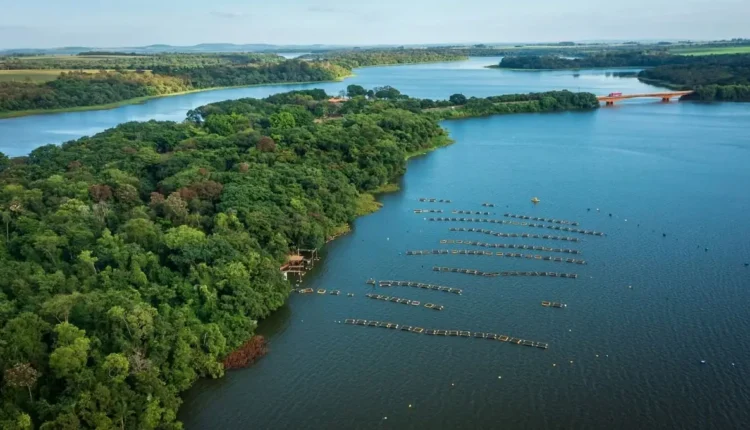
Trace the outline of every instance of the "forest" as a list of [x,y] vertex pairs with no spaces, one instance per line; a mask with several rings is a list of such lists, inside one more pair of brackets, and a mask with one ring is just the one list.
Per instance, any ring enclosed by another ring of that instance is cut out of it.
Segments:
[[235,66],[221,65],[212,65],[199,67],[185,66],[158,66],[149,71],[101,71],[97,73],[73,72],[63,73],[55,80],[39,84],[27,82],[0,82],[0,114],[9,112],[45,109],[59,109],[107,104],[133,99],[171,94],[184,91],[217,87],[250,85],[289,82],[327,81],[338,79],[349,74],[349,70],[330,63],[290,60],[282,62]]
[[292,247],[317,247],[357,216],[358,203],[370,192],[404,174],[407,155],[450,143],[439,119],[502,112],[535,112],[598,107],[594,95],[557,92],[476,99],[457,94],[444,101],[412,99],[391,86],[366,90],[350,84],[348,101],[335,103],[323,90],[295,91],[258,99],[224,101],[191,110],[185,122],[133,122],[59,146],[46,145],[21,158],[0,158],[0,429],[180,429],[176,416],[181,394],[200,377],[222,377],[225,357],[252,337],[257,322],[284,304],[291,287],[278,270]]
[[692,57],[676,55],[671,55],[664,51],[647,51],[634,50],[621,52],[604,52],[585,55],[578,58],[563,57],[558,55],[542,55],[508,56],[503,58],[497,67],[501,68],[537,70],[550,69],[575,69],[609,67],[650,67],[671,64],[688,64],[696,60]]
[[333,51],[317,54],[312,54],[302,57],[309,59],[329,61],[339,65],[350,70],[359,67],[382,65],[405,64],[450,61],[457,61],[467,59],[465,53],[459,52],[455,52],[449,49],[404,49],[362,50],[352,49],[354,50],[337,51]]
[[284,61],[283,57],[273,54],[251,53],[191,54],[173,54],[169,53],[150,55],[142,54],[92,51],[76,55],[40,56],[0,56],[0,70],[50,69],[55,70],[149,70],[159,66],[174,67],[201,67],[221,65],[245,65],[265,63],[276,63]]

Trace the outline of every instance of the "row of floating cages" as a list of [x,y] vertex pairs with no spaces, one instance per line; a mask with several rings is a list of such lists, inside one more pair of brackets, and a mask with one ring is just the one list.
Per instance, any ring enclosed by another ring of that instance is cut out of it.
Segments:
[[452,201],[448,199],[444,199],[426,198],[419,198],[418,200],[421,202],[440,203],[451,203]]
[[532,217],[524,215],[513,214],[509,213],[505,213],[504,216],[507,217],[521,219],[529,220],[546,222],[550,223],[565,224],[574,226],[578,226],[580,224],[574,221],[560,220],[547,218],[537,217]]
[[378,283],[380,287],[404,286],[447,292],[462,295],[463,290],[456,288],[454,288],[432,284],[423,283],[411,281],[402,281],[382,280]]
[[470,255],[493,256],[508,257],[532,259],[545,261],[564,262],[574,264],[586,264],[586,260],[580,260],[571,258],[567,258],[548,256],[529,254],[496,252],[488,251],[455,249],[451,250],[443,249],[434,249],[432,250],[407,250],[405,255],[445,255],[449,254],[456,255]]
[[501,335],[493,333],[479,332],[474,332],[466,330],[456,330],[428,329],[420,327],[387,322],[375,321],[360,319],[345,319],[345,324],[385,328],[410,332],[420,334],[424,334],[437,336],[464,337],[468,338],[472,337],[480,339],[492,340],[525,346],[547,349],[548,345],[547,343],[532,341],[506,335]]
[[538,228],[545,228],[553,230],[597,236],[605,236],[604,233],[591,230],[586,230],[555,225],[550,225],[531,223],[519,222],[496,219],[472,218],[446,217],[429,217],[427,221],[456,222],[469,222],[486,223],[510,225]]
[[481,206],[486,207],[495,207],[495,204],[493,203],[488,203],[486,202],[481,204],[483,205]]
[[575,254],[581,254],[581,251],[572,249],[556,248],[535,245],[517,244],[488,243],[468,240],[455,240],[443,239],[439,241],[442,244],[461,244],[491,248],[496,248],[519,249],[540,251]]
[[433,266],[433,271],[454,273],[469,274],[479,276],[491,277],[504,276],[530,276],[553,277],[576,279],[578,278],[578,274],[557,272],[544,272],[534,271],[532,272],[516,271],[488,272],[472,269]]
[[520,234],[514,233],[505,233],[492,231],[487,229],[473,228],[452,227],[448,230],[456,232],[476,232],[494,236],[497,237],[520,238],[545,239],[552,240],[557,240],[575,242],[580,242],[580,239],[575,237],[570,237],[550,235],[543,235],[524,233]]
[[455,214],[459,214],[480,215],[492,215],[492,213],[487,211],[480,211],[460,210],[453,210],[452,213]]
[[[366,295],[366,297],[377,300],[388,301],[394,303],[404,304],[414,306],[420,306],[421,302],[419,301],[396,297],[370,293]],[[423,306],[426,308],[436,310],[443,310],[445,306],[431,303],[425,303]]]
[[[338,290],[332,290],[328,291],[325,289],[321,289],[315,290],[312,288],[294,288],[292,291],[299,294],[310,294],[315,293],[323,295],[327,293],[330,295],[340,295],[342,291]],[[352,297],[354,294],[348,292],[348,296]]]
[[424,213],[443,213],[443,210],[441,209],[414,209],[413,212],[417,214]]
[[556,302],[547,301],[543,301],[542,300],[541,305],[545,307],[562,308],[567,307],[567,305],[562,303]]

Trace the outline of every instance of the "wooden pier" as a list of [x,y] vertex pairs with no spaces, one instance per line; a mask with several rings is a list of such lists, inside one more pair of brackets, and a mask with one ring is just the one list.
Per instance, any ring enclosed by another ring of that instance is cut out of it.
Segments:
[[458,268],[434,266],[432,271],[442,272],[457,273],[488,277],[507,276],[535,276],[559,278],[578,279],[578,274],[557,272],[540,272],[536,271],[532,272],[514,271],[490,272],[486,272],[473,269]]
[[517,238],[546,239],[544,240],[557,240],[575,242],[580,242],[581,239],[574,237],[570,237],[550,235],[543,235],[523,233],[524,234],[496,232],[488,229],[473,228],[451,227],[449,231],[466,232],[476,232],[494,236],[496,237]]
[[429,217],[427,221],[446,222],[459,222],[482,223],[487,223],[520,226],[534,228],[544,228],[552,230],[596,236],[606,236],[603,232],[568,227],[564,227],[559,225],[552,225],[532,223],[512,221],[498,219],[476,218],[454,217]]
[[378,282],[380,287],[405,286],[424,289],[432,290],[437,291],[441,291],[461,295],[463,291],[462,289],[448,287],[439,285],[429,284],[411,281],[387,280],[382,280]]
[[408,256],[419,255],[463,255],[486,256],[493,256],[530,259],[543,261],[562,262],[584,265],[587,261],[578,259],[547,256],[517,253],[508,253],[476,250],[454,249],[433,249],[431,250],[407,250],[405,254]]
[[317,249],[304,249],[298,248],[296,253],[287,256],[287,262],[280,267],[280,271],[284,273],[285,280],[289,273],[296,274],[301,278],[308,271],[314,267],[315,261],[319,260]]
[[489,248],[512,249],[519,249],[549,252],[575,254],[580,254],[583,252],[579,250],[560,248],[553,248],[535,245],[508,244],[498,243],[488,243],[475,241],[465,240],[441,239],[440,244],[459,244]]
[[354,319],[351,318],[343,320],[345,324],[372,327],[384,328],[409,332],[417,334],[423,334],[435,336],[454,337],[460,337],[491,340],[523,346],[533,347],[540,349],[548,349],[548,343],[533,341],[510,336],[484,332],[474,332],[466,330],[450,330],[425,328],[388,322],[374,321],[370,321],[362,319]]
[[509,213],[505,213],[504,216],[507,217],[527,220],[547,222],[550,223],[564,224],[568,225],[577,226],[580,224],[578,222],[572,221],[554,219],[537,217],[532,217],[524,215],[513,214]]

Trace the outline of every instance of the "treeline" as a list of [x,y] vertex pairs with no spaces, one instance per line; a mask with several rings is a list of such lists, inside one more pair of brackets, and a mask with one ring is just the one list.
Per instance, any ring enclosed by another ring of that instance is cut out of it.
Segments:
[[[367,91],[352,85],[352,100],[333,104],[323,90],[297,91],[259,99],[225,101],[192,110],[184,123],[164,122],[126,123],[105,132],[58,146],[36,148],[29,156],[11,160],[0,155],[0,428],[11,430],[34,428],[51,429],[105,428],[178,429],[179,395],[199,377],[220,377],[224,371],[222,360],[252,337],[256,322],[284,304],[290,288],[278,270],[292,247],[321,247],[327,237],[354,219],[361,196],[405,173],[405,155],[446,143],[448,139],[434,112],[420,106],[469,109],[481,102],[456,94],[446,101],[411,99],[390,86]],[[489,98],[491,104],[523,105],[554,97],[559,106],[584,106],[589,96],[561,92]]]
[[712,55],[689,57],[694,59],[694,63],[678,66],[662,66],[644,70],[639,73],[639,79],[650,83],[659,84],[681,89],[692,89],[696,92],[683,98],[688,99],[710,101],[750,101],[750,55],[734,54],[736,55]]
[[303,58],[329,61],[349,69],[360,67],[382,65],[420,63],[450,61],[457,61],[466,59],[466,54],[459,52],[454,52],[448,49],[392,49],[374,50],[356,50],[334,51],[327,52],[320,54],[310,54]]
[[624,52],[609,52],[589,54],[578,58],[571,58],[558,55],[505,56],[497,66],[501,68],[538,70],[549,69],[574,69],[608,67],[650,67],[671,64],[689,64],[693,59],[687,56],[671,55],[662,51],[647,52],[639,51],[628,51]]
[[87,73],[79,72],[63,73],[58,79],[40,84],[24,82],[0,82],[0,113],[7,112],[48,109],[61,109],[114,103],[137,98],[170,94],[183,91],[216,87],[279,83],[288,82],[326,81],[338,79],[350,73],[347,69],[327,63],[290,60],[279,63],[270,63],[247,66],[172,67],[160,66],[149,72],[111,72]]
[[73,56],[12,56],[0,57],[0,70],[52,69],[53,70],[150,70],[157,67],[175,67],[188,68],[224,65],[245,65],[283,62],[284,58],[274,54],[254,53],[186,54],[159,54],[155,55],[139,54],[130,54],[103,52],[88,52]]
[[62,74],[57,79],[41,84],[25,82],[0,82],[0,113],[7,112],[44,109],[55,109],[99,105],[119,102],[123,100],[174,93],[191,89],[186,82],[178,78],[153,74],[149,72],[141,73],[104,72],[94,73],[71,72]]

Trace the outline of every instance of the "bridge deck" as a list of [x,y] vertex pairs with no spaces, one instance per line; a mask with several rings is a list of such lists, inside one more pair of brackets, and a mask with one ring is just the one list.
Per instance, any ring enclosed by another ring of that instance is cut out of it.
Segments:
[[637,98],[661,98],[663,99],[677,97],[693,93],[695,91],[670,91],[666,92],[648,93],[629,94],[625,94],[618,96],[597,96],[598,101],[605,101],[612,102],[618,100]]

